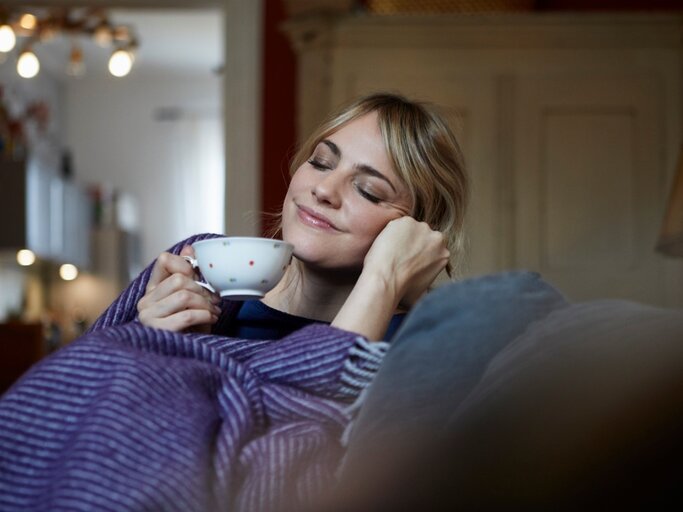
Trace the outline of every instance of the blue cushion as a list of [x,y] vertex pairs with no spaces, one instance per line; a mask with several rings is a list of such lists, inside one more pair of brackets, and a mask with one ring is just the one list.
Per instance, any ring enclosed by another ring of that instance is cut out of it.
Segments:
[[367,392],[350,436],[342,477],[359,471],[376,446],[376,440],[394,437],[405,439],[410,431],[435,432],[445,427],[448,418],[478,382],[492,358],[504,347],[525,330],[530,323],[545,317],[552,311],[567,305],[566,298],[534,272],[514,271],[485,276],[447,284],[428,294],[410,313],[397,333],[373,383]]

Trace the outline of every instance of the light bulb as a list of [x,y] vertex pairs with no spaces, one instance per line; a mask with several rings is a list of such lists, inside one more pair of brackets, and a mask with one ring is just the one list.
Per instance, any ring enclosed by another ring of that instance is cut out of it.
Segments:
[[103,21],[95,28],[93,36],[95,41],[99,46],[104,47],[111,45],[113,39],[111,26],[105,21]]
[[40,28],[39,37],[40,42],[47,42],[55,38],[57,34],[57,28],[53,25],[47,24]]
[[27,249],[22,249],[17,252],[16,258],[19,265],[24,266],[29,266],[34,263],[36,259],[35,254],[31,251]]
[[117,26],[113,28],[113,38],[118,41],[131,41],[130,29],[126,26]]
[[83,59],[83,55],[82,51],[78,45],[74,45],[71,50],[68,64],[67,65],[66,71],[69,76],[76,77],[82,77],[85,72],[85,65]]
[[62,264],[59,269],[59,274],[62,279],[66,281],[71,281],[75,279],[78,275],[78,268],[72,264]]
[[19,23],[22,29],[31,31],[36,28],[37,20],[36,16],[30,13],[26,13],[21,16]]
[[38,73],[40,69],[40,64],[35,54],[29,50],[25,50],[20,56],[17,63],[17,71],[20,76],[24,78],[31,78],[35,77]]
[[8,24],[4,24],[0,26],[0,52],[5,53],[11,51],[14,47],[16,43],[16,37],[13,29]]
[[114,51],[110,59],[108,68],[111,74],[116,77],[121,77],[125,76],[130,72],[133,63],[131,54],[128,51],[121,49]]

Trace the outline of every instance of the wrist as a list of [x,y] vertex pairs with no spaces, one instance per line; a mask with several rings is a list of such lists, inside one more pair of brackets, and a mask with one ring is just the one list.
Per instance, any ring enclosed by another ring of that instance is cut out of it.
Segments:
[[386,270],[380,271],[369,271],[363,270],[355,286],[354,291],[358,291],[369,296],[375,297],[383,302],[391,305],[392,310],[396,308],[402,296],[395,278],[392,276],[391,272]]
[[394,281],[374,272],[362,272],[349,296],[333,321],[331,325],[337,327],[360,334],[371,340],[378,340],[382,338],[397,306],[400,298],[394,285]]

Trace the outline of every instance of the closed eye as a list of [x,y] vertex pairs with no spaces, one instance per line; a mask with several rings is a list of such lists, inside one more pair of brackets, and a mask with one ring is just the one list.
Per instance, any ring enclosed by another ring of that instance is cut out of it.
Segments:
[[373,203],[378,204],[381,200],[381,199],[369,193],[361,188],[357,188],[357,189],[361,196]]
[[376,204],[381,202],[383,200],[379,197],[378,197],[367,190],[363,184],[359,183],[354,183],[354,187],[359,194],[364,198],[369,201]]
[[329,165],[314,158],[313,158],[309,160],[308,159],[308,163],[315,168],[319,170],[329,170],[333,168]]

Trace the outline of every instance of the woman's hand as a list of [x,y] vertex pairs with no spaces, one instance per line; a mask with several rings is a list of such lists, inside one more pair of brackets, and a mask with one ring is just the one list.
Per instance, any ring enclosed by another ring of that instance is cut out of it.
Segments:
[[427,223],[417,221],[411,217],[405,216],[389,222],[373,243],[364,260],[363,274],[372,273],[380,277],[386,282],[388,292],[393,293],[400,303],[411,306],[423,295],[448,263],[450,256],[442,233],[432,230]]
[[210,325],[216,322],[220,313],[220,309],[217,305],[220,301],[219,297],[195,283],[195,277],[193,267],[181,256],[194,256],[194,252],[191,246],[185,246],[179,256],[168,253],[162,253],[155,262],[145,294],[137,304],[140,322],[147,326],[174,331],[182,331],[192,327],[194,331],[210,332]]
[[425,222],[418,222],[407,216],[389,222],[374,241],[365,258],[362,272],[352,291],[332,323],[333,326],[361,334],[370,340],[381,340],[399,303],[413,305],[424,293],[448,263],[450,254],[445,244],[443,235],[439,232],[433,231]]

